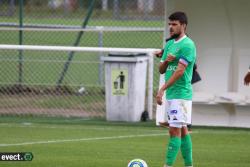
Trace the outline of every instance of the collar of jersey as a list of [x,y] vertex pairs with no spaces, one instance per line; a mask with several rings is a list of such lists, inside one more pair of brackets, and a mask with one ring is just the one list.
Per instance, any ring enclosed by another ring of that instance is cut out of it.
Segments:
[[188,36],[185,35],[177,41],[174,41],[174,43],[179,43],[180,42]]

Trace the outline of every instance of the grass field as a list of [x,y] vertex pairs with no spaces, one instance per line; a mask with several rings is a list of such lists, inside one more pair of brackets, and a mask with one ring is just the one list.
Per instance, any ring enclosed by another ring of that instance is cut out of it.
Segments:
[[[136,123],[108,122],[101,120],[67,119],[63,118],[32,118],[2,117],[0,120],[0,148],[1,152],[32,152],[34,156],[33,161],[19,162],[0,162],[0,167],[14,167],[18,166],[33,167],[89,167],[125,167],[130,160],[136,158],[144,159],[148,163],[149,167],[162,167],[164,161],[164,157],[166,145],[168,139],[167,130],[159,127],[155,127],[153,122]],[[192,135],[193,143],[194,167],[249,167],[250,161],[249,157],[250,153],[250,130],[244,129],[204,128],[194,127]],[[183,166],[182,159],[179,153],[175,167],[179,167]]]

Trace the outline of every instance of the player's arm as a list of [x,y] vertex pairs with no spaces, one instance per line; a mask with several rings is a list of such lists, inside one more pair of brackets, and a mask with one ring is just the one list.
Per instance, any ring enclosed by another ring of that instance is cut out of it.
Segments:
[[250,68],[249,66],[249,71],[248,72],[245,76],[244,79],[244,83],[245,85],[249,85],[250,81]]
[[153,53],[157,58],[161,58],[163,54],[164,50],[165,49],[160,49],[162,50],[158,50]]
[[179,61],[178,66],[176,70],[170,78],[165,84],[165,88],[166,86],[165,90],[169,88],[171,86],[180,78],[181,78],[185,71],[187,65],[184,64],[180,62]]
[[164,84],[159,91],[156,97],[157,104],[161,105],[162,103],[162,98],[164,94],[164,91],[170,87],[180,78],[181,78],[184,73],[187,66],[187,64],[180,61],[178,64],[176,71],[175,71],[168,81],[164,83]]
[[168,58],[164,61],[161,61],[159,65],[159,70],[160,74],[164,74],[167,68],[169,63],[175,60],[175,56],[174,56],[170,54],[166,57]]

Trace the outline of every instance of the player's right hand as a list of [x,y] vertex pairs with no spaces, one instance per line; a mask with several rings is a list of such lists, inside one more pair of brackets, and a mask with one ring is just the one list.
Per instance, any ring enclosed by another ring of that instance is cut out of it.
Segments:
[[173,55],[169,54],[167,57],[166,61],[170,62],[174,61],[176,57]]
[[159,91],[157,94],[156,99],[157,104],[160,105],[162,104],[162,97],[164,94],[164,92],[160,90]]

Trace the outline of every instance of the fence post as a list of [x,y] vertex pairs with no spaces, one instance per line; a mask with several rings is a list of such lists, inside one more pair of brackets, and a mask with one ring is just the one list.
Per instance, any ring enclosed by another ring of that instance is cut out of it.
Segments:
[[[18,68],[19,68],[18,84],[21,85],[23,81],[23,51],[21,50],[19,50],[19,64]],[[19,3],[19,28],[23,28],[23,0],[20,0]],[[19,45],[22,45],[23,43],[23,30],[19,30]]]
[[[69,52],[67,61],[65,62],[63,70],[61,73],[59,78],[57,82],[57,87],[61,86],[61,85],[68,70],[70,64],[74,56],[75,51],[70,51],[72,52]],[[90,4],[87,12],[87,16],[84,19],[84,21],[81,27],[82,29],[86,28],[86,27],[93,12],[95,3],[95,0],[92,0]],[[79,32],[73,46],[78,46],[80,42],[81,38],[84,33],[84,31],[79,31]]]
[[[99,52],[99,58],[100,62],[99,67],[99,74],[98,72],[99,78],[99,82],[101,85],[102,86],[104,85],[103,80],[103,63],[101,59],[102,55],[103,57],[103,52]],[[97,28],[101,30],[98,32],[98,45],[99,47],[103,47],[103,28],[102,26]]]
[[152,120],[153,118],[153,80],[154,64],[154,55],[151,51],[150,53],[148,53],[149,58],[148,61],[148,107],[147,105],[149,115],[149,119]]

